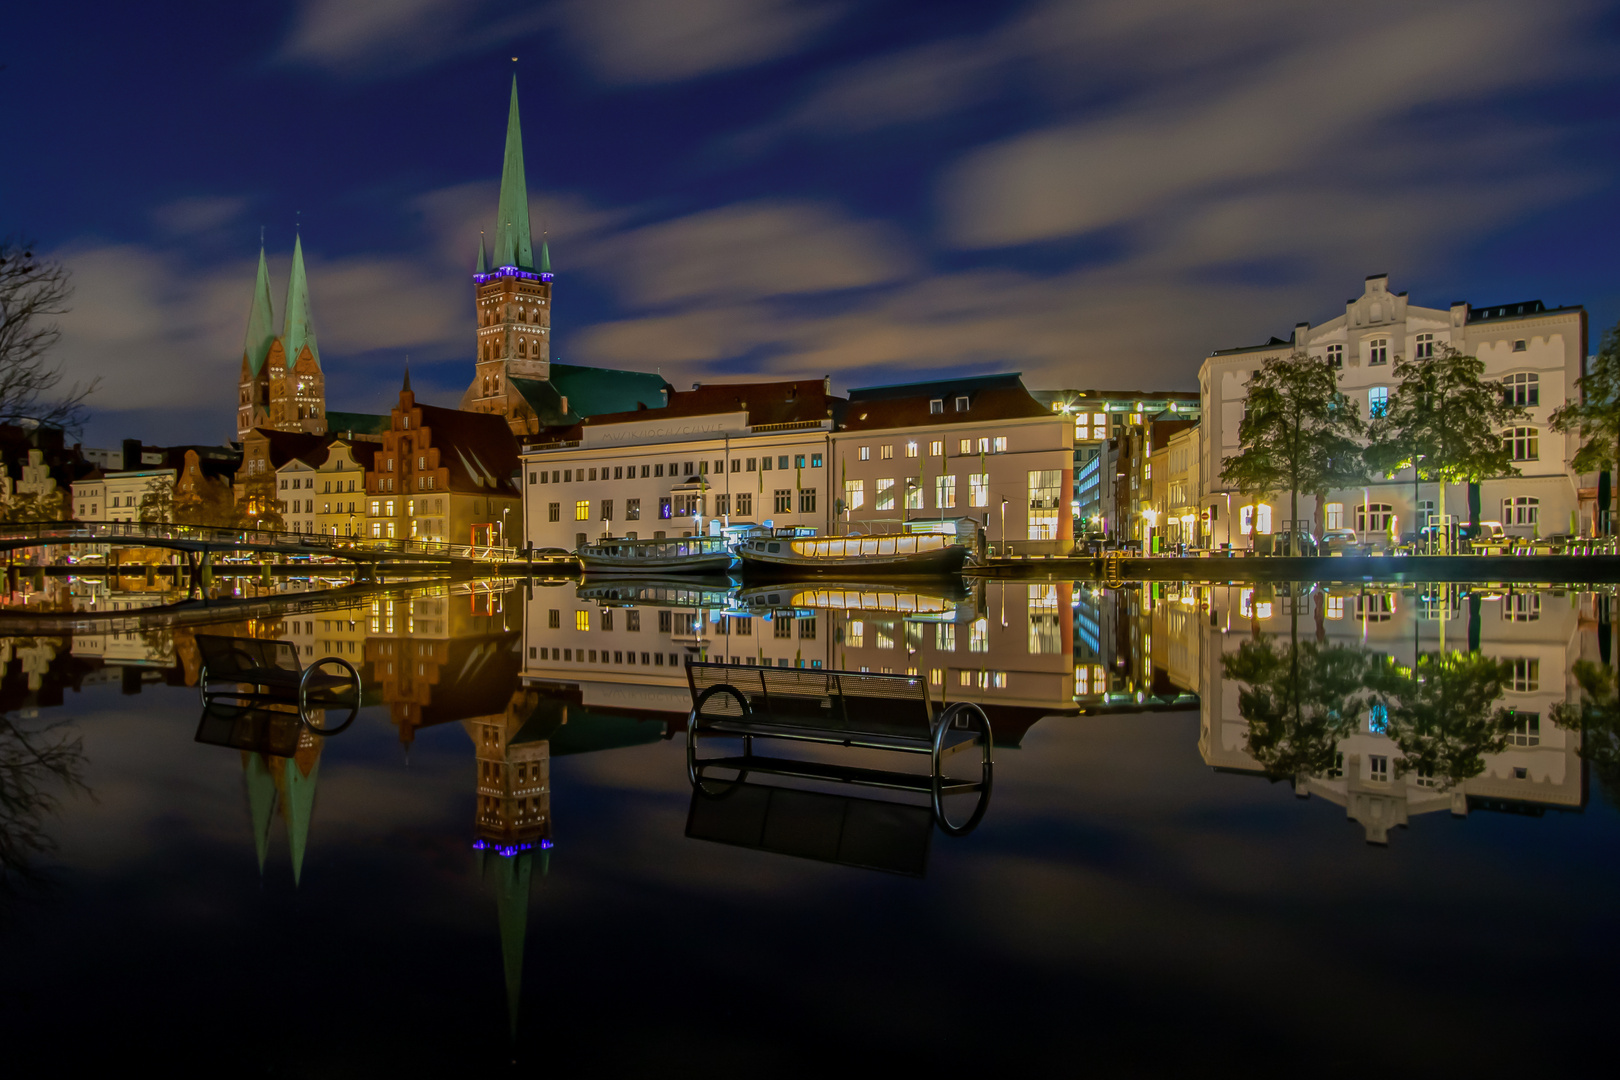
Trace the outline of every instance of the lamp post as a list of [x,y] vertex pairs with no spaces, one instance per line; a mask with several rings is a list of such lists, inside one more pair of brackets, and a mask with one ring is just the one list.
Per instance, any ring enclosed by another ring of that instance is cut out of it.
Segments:
[[510,507],[503,508],[500,526],[500,545],[503,550],[505,549],[504,534],[504,527],[507,515],[510,511]]
[[1008,501],[1004,496],[1000,503],[1001,529],[1001,538],[1002,554],[1004,558],[1007,554],[1006,521],[1006,517]]

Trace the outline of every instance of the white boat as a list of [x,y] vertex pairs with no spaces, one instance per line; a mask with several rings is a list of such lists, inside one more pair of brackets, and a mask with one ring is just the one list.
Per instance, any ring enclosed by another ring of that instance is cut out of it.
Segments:
[[590,543],[578,549],[578,557],[587,573],[633,573],[638,575],[684,573],[722,573],[731,567],[734,557],[727,541],[719,537],[682,537],[657,539],[607,538]]
[[763,538],[748,540],[738,546],[737,552],[747,571],[796,576],[830,574],[856,578],[871,574],[924,575],[960,573],[970,551],[955,541],[955,537],[933,534],[789,539]]

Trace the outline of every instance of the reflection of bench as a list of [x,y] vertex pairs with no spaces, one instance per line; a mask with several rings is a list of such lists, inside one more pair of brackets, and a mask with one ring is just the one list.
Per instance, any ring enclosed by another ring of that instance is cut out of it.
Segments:
[[701,785],[693,787],[686,829],[686,837],[775,853],[920,877],[926,870],[934,819],[929,807],[753,783],[734,782],[721,785]]
[[[195,638],[203,662],[198,682],[205,708],[217,699],[229,699],[244,703],[278,703],[295,705],[303,721],[325,734],[334,734],[352,723],[361,702],[361,678],[353,666],[337,656],[322,657],[305,669],[299,662],[297,646],[290,642],[198,634]],[[315,725],[311,719],[315,710],[348,708],[350,715],[339,725]],[[322,669],[336,666],[340,673],[331,675]]]
[[[940,828],[957,835],[975,828],[987,805],[991,786],[993,741],[988,718],[976,704],[957,702],[936,713],[925,679],[917,676],[692,662],[687,668],[693,707],[687,730],[688,771],[692,784],[701,785],[713,770],[735,771],[739,780],[755,772],[929,794]],[[754,754],[755,738],[925,755],[931,763],[928,774],[873,769]],[[698,758],[699,739],[718,737],[741,740],[741,753],[717,758]],[[960,826],[949,822],[944,799],[957,795],[978,795],[972,814]],[[950,768],[965,751],[975,776],[950,776]]]

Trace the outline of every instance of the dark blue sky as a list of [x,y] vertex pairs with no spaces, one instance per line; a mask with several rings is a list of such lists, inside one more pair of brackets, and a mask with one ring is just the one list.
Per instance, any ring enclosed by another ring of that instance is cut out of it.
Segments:
[[471,269],[480,228],[492,227],[509,78],[518,69],[533,220],[549,229],[556,284],[557,357],[662,372],[677,384],[729,375],[832,375],[838,389],[941,371],[1024,370],[1031,385],[1192,388],[1204,353],[1333,317],[1372,271],[1425,306],[1541,299],[1589,306],[1594,339],[1620,316],[1616,45],[1620,28],[1613,6],[1567,0],[1372,0],[1356,5],[1135,0],[1002,4],[873,0],[565,0],[553,3],[314,2],[252,5],[27,5],[9,13],[0,47],[0,121],[11,167],[0,171],[0,231],[29,234],[73,267],[79,289],[60,352],[73,377],[103,376],[87,439],[226,440],[259,234],[264,227],[279,318],[294,224],[301,219],[330,408],[384,409],[409,353],[422,397],[453,406],[471,375]]

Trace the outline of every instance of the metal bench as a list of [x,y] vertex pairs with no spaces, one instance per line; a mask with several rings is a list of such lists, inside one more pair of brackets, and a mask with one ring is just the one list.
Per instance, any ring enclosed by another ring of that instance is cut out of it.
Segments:
[[[299,662],[297,646],[287,641],[196,634],[195,639],[202,661],[199,684],[204,709],[218,699],[247,703],[295,705],[300,720],[313,730],[328,736],[343,731],[353,722],[361,702],[361,679],[356,669],[340,657],[326,655],[306,668]],[[337,724],[325,723],[324,710],[346,708],[349,714]],[[336,666],[340,674],[327,674],[321,669]],[[315,723],[315,711],[322,711],[322,723]]]
[[[962,835],[975,828],[987,808],[992,782],[993,737],[988,717],[978,705],[962,701],[937,710],[922,676],[693,662],[686,665],[693,706],[687,725],[687,760],[690,783],[701,787],[715,770],[735,772],[737,782],[754,772],[928,794],[936,821],[947,834]],[[929,756],[928,774],[874,769],[753,753],[756,738]],[[700,739],[740,739],[742,753],[710,758],[698,757]],[[960,825],[950,821],[945,800],[958,795],[977,795],[972,811]],[[954,777],[948,770],[964,752],[977,767],[975,776]]]

